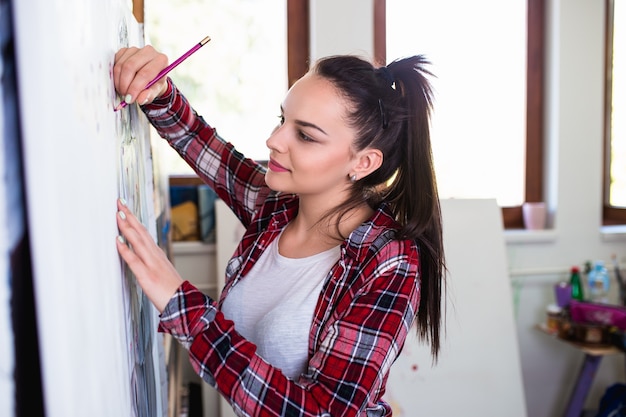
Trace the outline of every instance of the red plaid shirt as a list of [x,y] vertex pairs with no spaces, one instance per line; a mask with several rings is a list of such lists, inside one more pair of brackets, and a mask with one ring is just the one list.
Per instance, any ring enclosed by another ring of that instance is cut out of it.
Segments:
[[198,374],[227,398],[239,416],[391,416],[391,407],[382,399],[390,367],[400,352],[413,323],[419,302],[418,249],[414,241],[394,239],[397,224],[384,206],[378,209],[370,219],[354,230],[342,244],[340,258],[328,274],[316,306],[309,339],[309,360],[306,372],[296,380],[290,379],[255,353],[256,347],[237,332],[233,322],[224,317],[219,306],[232,287],[247,274],[263,252],[298,212],[298,196],[270,191],[264,181],[265,169],[255,161],[245,158],[221,138],[192,108],[170,81],[167,94],[142,109],[160,133],[233,210],[247,230],[226,270],[226,284],[219,304],[186,282],[182,284],[161,315],[159,330],[171,334],[188,348],[192,365]]

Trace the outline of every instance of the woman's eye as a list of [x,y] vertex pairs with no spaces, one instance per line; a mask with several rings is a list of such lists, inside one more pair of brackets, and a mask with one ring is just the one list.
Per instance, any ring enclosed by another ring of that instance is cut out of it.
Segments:
[[303,132],[304,131],[298,131],[298,136],[299,134],[300,139],[306,142],[313,142],[314,140]]
[[[314,142],[314,139],[312,138],[306,134],[301,130],[297,130],[297,134],[299,139],[305,142]],[[282,126],[285,122],[285,118],[282,114],[278,116],[279,120],[279,124],[277,125]],[[275,130],[279,129],[278,128],[277,126],[274,130]]]

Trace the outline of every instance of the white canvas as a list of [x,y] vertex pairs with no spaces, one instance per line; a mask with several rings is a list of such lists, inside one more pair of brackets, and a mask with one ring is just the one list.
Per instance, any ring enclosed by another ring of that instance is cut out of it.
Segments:
[[444,244],[449,272],[445,333],[442,338],[442,348],[438,363],[433,367],[429,348],[418,343],[414,335],[408,340],[402,353],[392,367],[385,399],[393,405],[394,417],[454,417],[459,415],[526,417],[526,411],[511,291],[506,258],[501,212],[495,200],[443,199],[441,203],[443,220]]
[[22,116],[24,155],[35,294],[38,324],[45,412],[50,417],[164,415],[166,411],[160,399],[161,380],[156,328],[156,310],[148,304],[120,260],[116,250],[116,198],[123,196],[144,224],[156,235],[150,146],[146,120],[134,105],[118,112],[112,111],[120,99],[115,93],[112,78],[114,54],[120,47],[143,45],[142,29],[132,15],[130,1],[31,0],[14,2],[19,76],[20,108]]

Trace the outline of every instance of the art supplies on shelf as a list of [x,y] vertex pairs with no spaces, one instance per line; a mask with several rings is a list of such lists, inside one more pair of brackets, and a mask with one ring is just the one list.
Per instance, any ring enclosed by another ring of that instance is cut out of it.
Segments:
[[555,284],[554,289],[555,304],[551,304],[546,307],[546,321],[542,328],[547,332],[555,335],[564,340],[586,346],[603,347],[611,347],[626,351],[626,306],[623,299],[623,281],[617,260],[613,255],[614,275],[620,290],[618,303],[609,303],[608,296],[609,283],[610,277],[603,261],[587,262],[584,270],[587,279],[583,281],[581,272],[578,266],[571,267],[569,281],[562,281]]
[[572,299],[567,307],[561,308],[555,305],[550,305],[546,310],[546,318],[545,331],[557,335],[562,339],[584,345],[606,347],[612,346],[626,352],[626,308],[616,305],[583,301]]
[[172,241],[199,241],[205,243],[215,243],[215,203],[217,196],[214,191],[195,176],[171,176],[169,182],[169,189],[171,213],[171,219]]

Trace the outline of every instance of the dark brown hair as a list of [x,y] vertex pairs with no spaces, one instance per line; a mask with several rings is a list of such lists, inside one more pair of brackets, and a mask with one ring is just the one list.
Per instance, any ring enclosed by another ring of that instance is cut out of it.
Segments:
[[384,202],[389,205],[401,227],[397,238],[413,239],[417,242],[420,253],[420,287],[421,299],[417,314],[418,337],[430,343],[432,356],[436,362],[440,348],[441,309],[445,267],[440,206],[432,157],[430,134],[430,118],[433,102],[433,91],[427,77],[432,75],[425,67],[430,63],[421,55],[395,60],[386,67],[376,68],[369,62],[357,56],[343,55],[324,58],[318,61],[310,72],[330,81],[349,104],[347,120],[358,131],[354,146],[357,151],[368,148],[379,149],[383,155],[382,165],[374,172],[356,181],[353,185],[349,199],[339,207],[340,213],[344,213],[366,201],[374,208]]

